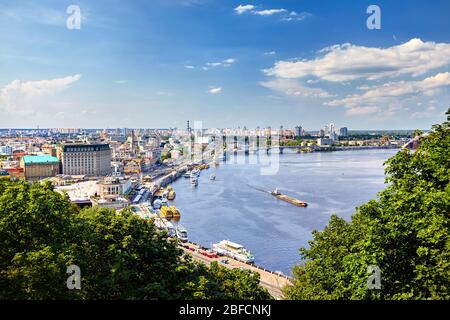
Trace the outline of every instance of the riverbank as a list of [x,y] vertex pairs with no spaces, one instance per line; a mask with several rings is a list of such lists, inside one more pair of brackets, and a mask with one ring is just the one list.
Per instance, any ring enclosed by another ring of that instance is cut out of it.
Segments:
[[[279,157],[279,170],[275,175],[263,176],[252,154],[248,155],[230,153],[230,158],[216,167],[212,167],[200,175],[198,187],[193,188],[187,179],[178,179],[170,182],[178,195],[173,203],[181,212],[181,223],[188,231],[189,239],[206,247],[225,239],[241,243],[255,255],[255,263],[267,269],[290,274],[291,266],[299,262],[298,248],[307,245],[313,229],[321,230],[327,223],[331,214],[336,214],[348,220],[356,207],[375,197],[384,187],[383,162],[398,150],[379,149],[379,150],[356,150],[345,152],[307,153],[303,154],[287,153]],[[257,189],[272,190],[277,187],[283,193],[309,203],[307,208],[295,207]],[[217,176],[215,182],[209,179],[210,174]]]

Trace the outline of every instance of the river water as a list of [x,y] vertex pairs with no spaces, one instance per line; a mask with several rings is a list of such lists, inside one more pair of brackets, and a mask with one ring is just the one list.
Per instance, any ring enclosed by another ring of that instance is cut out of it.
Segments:
[[[231,155],[229,159],[217,167],[202,171],[197,187],[192,187],[189,179],[181,178],[172,184],[177,194],[174,203],[181,211],[180,223],[187,229],[190,240],[208,247],[217,242],[226,239],[242,244],[254,254],[256,264],[265,268],[290,275],[292,266],[300,262],[299,247],[308,245],[313,230],[322,230],[326,225],[331,215],[335,214],[349,221],[356,207],[376,197],[377,193],[384,188],[384,161],[394,155],[398,150],[365,150],[309,153],[286,153],[278,156],[272,155],[271,161],[277,164],[275,170],[263,175],[261,169],[267,164],[256,164],[256,155]],[[279,200],[266,192],[277,187],[280,192],[309,203],[307,208],[301,208]],[[215,182],[209,179],[212,172],[217,176]],[[258,156],[264,158],[264,154]]]

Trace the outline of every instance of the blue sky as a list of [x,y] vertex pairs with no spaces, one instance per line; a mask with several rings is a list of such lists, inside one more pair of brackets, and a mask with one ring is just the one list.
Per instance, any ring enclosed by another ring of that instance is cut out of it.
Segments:
[[[354,129],[426,129],[445,118],[443,114],[450,105],[450,1],[444,1],[378,1],[227,1],[223,0],[85,1],[3,1],[0,5],[0,127],[183,127],[187,120],[202,120],[204,127],[302,126],[309,130],[315,130],[331,122]],[[66,28],[66,8],[72,4],[80,6],[82,18],[80,31]],[[377,4],[381,10],[381,30],[369,30],[366,26],[367,6]]]

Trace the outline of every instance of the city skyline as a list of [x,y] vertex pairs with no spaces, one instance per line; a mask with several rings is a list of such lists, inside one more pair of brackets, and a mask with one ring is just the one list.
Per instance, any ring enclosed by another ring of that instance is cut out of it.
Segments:
[[381,30],[369,30],[366,26],[368,1],[350,1],[343,4],[330,1],[245,1],[177,0],[124,3],[119,1],[77,2],[81,12],[81,30],[70,30],[66,28],[67,10],[73,1],[24,1],[0,5],[0,68],[0,128],[124,128],[184,128],[186,119],[203,121],[204,128],[249,127],[293,127],[300,125],[307,131],[318,130],[328,123],[351,130],[371,130],[428,129],[434,123],[441,122],[450,103],[450,34],[450,23],[445,16],[450,9],[448,1],[437,2],[432,6],[423,0],[411,6],[405,1],[376,3],[381,9]]

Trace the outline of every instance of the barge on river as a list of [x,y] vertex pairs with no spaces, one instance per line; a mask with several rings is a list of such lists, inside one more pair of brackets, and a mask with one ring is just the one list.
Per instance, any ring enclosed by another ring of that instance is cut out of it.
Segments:
[[280,193],[277,189],[276,189],[271,192],[270,193],[277,198],[281,200],[295,205],[301,207],[307,207],[308,205],[307,203],[294,198],[288,196]]

